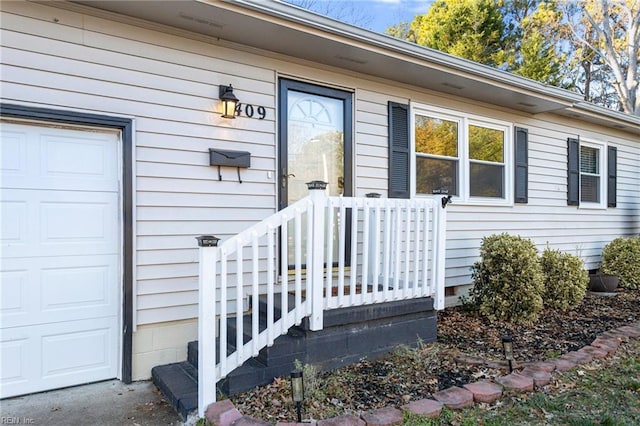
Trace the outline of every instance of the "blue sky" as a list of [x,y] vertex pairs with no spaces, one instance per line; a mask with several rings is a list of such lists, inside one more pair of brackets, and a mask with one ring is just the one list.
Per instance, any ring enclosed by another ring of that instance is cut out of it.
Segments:
[[363,0],[358,2],[363,4],[364,7],[372,12],[373,18],[370,29],[379,32],[383,32],[388,27],[403,21],[411,22],[416,14],[423,14],[427,12],[432,1],[424,0],[420,1],[412,0]]
[[283,0],[298,5],[312,5],[311,10],[362,27],[384,34],[385,29],[404,21],[412,21],[415,15],[426,13],[433,0]]

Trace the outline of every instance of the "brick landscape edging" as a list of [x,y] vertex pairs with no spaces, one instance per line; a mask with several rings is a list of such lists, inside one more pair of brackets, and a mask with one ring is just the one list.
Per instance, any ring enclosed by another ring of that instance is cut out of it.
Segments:
[[[386,407],[363,413],[359,416],[353,415],[345,415],[323,420],[314,420],[303,423],[279,422],[275,426],[306,426],[310,425],[323,426],[387,426],[402,425],[403,421],[402,411],[427,417],[438,417],[444,405],[452,409],[459,409],[481,402],[491,402],[501,398],[504,389],[517,393],[533,391],[535,387],[540,387],[549,383],[553,371],[568,371],[580,365],[589,363],[593,360],[607,357],[615,353],[621,343],[640,337],[640,321],[629,325],[623,326],[601,333],[591,344],[576,351],[568,352],[557,359],[535,362],[520,366],[521,370],[495,379],[495,381],[485,380],[460,387],[451,387],[435,393],[432,398],[413,401],[401,407]],[[206,411],[207,420],[214,426],[266,426],[270,423],[247,416],[242,416],[229,399],[211,404]]]

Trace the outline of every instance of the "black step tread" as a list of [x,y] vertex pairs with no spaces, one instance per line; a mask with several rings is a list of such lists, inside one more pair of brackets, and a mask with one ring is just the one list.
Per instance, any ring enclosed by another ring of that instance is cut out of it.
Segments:
[[[252,339],[252,314],[251,313],[243,315],[243,343],[245,344]],[[228,344],[235,345],[236,341],[236,329],[237,331],[236,317],[231,317],[227,319],[227,340]],[[259,332],[265,331],[266,327],[266,314],[260,313],[259,318]]]
[[[194,368],[198,369],[198,354],[199,350],[198,341],[194,341],[188,342],[187,347],[187,360]],[[220,339],[216,337],[216,346],[215,344],[216,352],[216,359],[219,363],[220,355]],[[235,346],[227,342],[227,357],[236,351]]]
[[198,374],[196,369],[188,361],[175,363],[153,367],[152,372],[152,378],[153,382],[169,400],[169,401],[179,415],[186,421],[189,414],[197,410],[197,401],[198,387],[197,378]]
[[[273,306],[274,312],[274,321],[281,319],[282,305],[281,293],[275,293]],[[266,319],[267,303],[267,294],[259,295],[259,309],[261,313],[265,313],[265,317]],[[288,294],[288,311],[290,312],[295,304],[295,294]]]

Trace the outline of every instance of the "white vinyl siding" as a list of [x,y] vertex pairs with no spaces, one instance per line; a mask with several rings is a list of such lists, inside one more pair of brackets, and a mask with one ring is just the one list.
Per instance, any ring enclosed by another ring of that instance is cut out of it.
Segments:
[[387,103],[389,99],[388,94],[378,93],[370,90],[360,89],[356,91],[355,114],[356,126],[354,134],[356,143],[354,153],[356,184],[354,195],[361,197],[373,192],[379,193],[385,198],[387,194],[388,174],[388,130]]
[[[135,220],[137,324],[146,324],[192,318],[197,315],[197,235],[213,234],[224,240],[276,211],[276,102],[277,80],[280,76],[354,91],[354,196],[376,191],[387,197],[388,171],[387,102],[431,104],[460,115],[506,128],[507,148],[512,145],[512,125],[529,129],[529,204],[473,204],[471,199],[448,206],[447,261],[447,286],[470,284],[470,267],[477,258],[481,237],[505,231],[533,239],[541,250],[547,245],[582,256],[588,268],[597,267],[602,246],[615,237],[640,232],[637,216],[640,209],[640,144],[634,135],[548,113],[533,116],[455,97],[286,57],[234,45],[182,31],[180,36],[155,25],[152,29],[56,8],[54,3],[2,2],[2,93],[4,102],[130,117],[135,120]],[[578,209],[566,206],[566,139],[578,135],[618,147],[618,207],[604,210]],[[266,107],[266,118],[224,120],[217,113],[218,84],[232,84],[240,101]],[[218,181],[217,167],[209,167],[208,148],[251,151],[251,168],[241,170],[243,184],[238,183],[235,169],[222,168],[223,181]],[[505,196],[512,199],[512,184],[505,184]],[[505,179],[511,179],[512,169],[505,165]],[[512,161],[513,153],[505,151],[505,161]]]

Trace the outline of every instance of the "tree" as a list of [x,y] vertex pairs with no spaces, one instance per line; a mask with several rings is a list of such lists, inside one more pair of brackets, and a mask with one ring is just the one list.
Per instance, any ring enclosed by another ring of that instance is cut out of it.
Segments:
[[492,0],[460,0],[453,2],[439,0],[434,2],[426,14],[416,16],[410,25],[409,33],[416,43],[481,63],[494,66],[498,65],[500,53],[503,49],[503,32],[504,26],[502,16],[496,2]]
[[[639,68],[640,64],[640,0],[585,0],[579,3],[573,2],[567,5],[567,11],[570,17],[569,22],[580,61],[585,73],[585,99],[597,101],[591,94],[595,81],[604,99],[600,99],[600,103],[610,101],[610,97],[607,93],[607,86],[610,86],[617,96],[620,109],[630,114],[640,115],[640,97],[638,93],[640,84]],[[597,75],[598,70],[607,74],[604,79]]]
[[415,37],[412,32],[410,26],[409,22],[404,21],[390,27],[385,30],[385,34],[401,39],[409,41],[415,42]]
[[506,0],[502,7],[502,12],[505,18],[505,42],[506,48],[503,54],[505,65],[505,69],[525,77],[548,84],[558,86],[563,85],[565,73],[566,54],[562,52],[562,46],[566,46],[563,39],[566,34],[561,25],[563,14],[555,1],[523,0]]
[[583,92],[585,100],[613,109],[619,109],[631,114],[640,115],[639,72],[640,60],[640,0],[571,0],[564,2],[557,0],[464,0],[449,2],[438,0],[425,15],[417,16],[407,29],[401,24],[387,30],[388,34],[401,36],[405,39],[458,56],[506,70],[544,83]]

